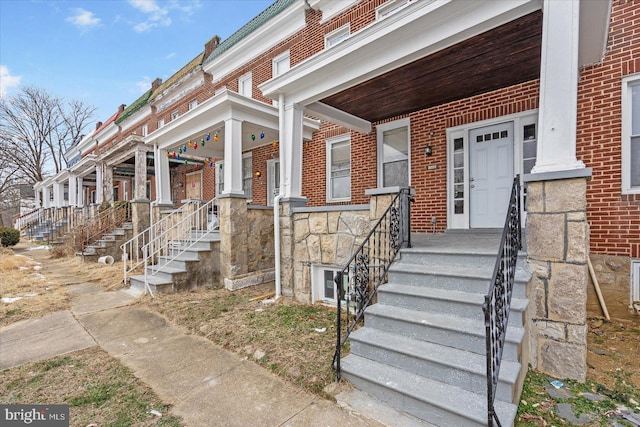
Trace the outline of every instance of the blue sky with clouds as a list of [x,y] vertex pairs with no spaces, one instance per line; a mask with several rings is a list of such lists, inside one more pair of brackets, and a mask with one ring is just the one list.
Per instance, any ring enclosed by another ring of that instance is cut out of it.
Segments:
[[130,104],[149,88],[156,76],[165,80],[203,50],[205,42],[217,34],[224,40],[271,4],[273,0],[74,0],[57,1],[35,0],[0,0],[0,96],[5,97],[15,94],[21,85],[42,87],[61,97],[81,100],[97,108],[95,121],[104,121],[114,113],[120,104]]

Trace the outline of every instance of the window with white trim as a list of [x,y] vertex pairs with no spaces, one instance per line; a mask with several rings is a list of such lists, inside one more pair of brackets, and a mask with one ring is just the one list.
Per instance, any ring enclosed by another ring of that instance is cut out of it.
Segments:
[[376,8],[376,19],[379,20],[391,15],[397,12],[409,4],[409,0],[389,0]]
[[172,121],[178,118],[179,116],[179,112],[178,110],[171,112],[171,119]]
[[243,96],[251,98],[252,96],[252,73],[250,72],[238,78],[238,93]]
[[[341,269],[337,267],[322,265],[312,265],[312,294],[313,303],[320,301],[327,304],[337,304],[337,296],[335,278],[336,274],[341,273]],[[348,276],[344,275],[342,280],[343,284],[343,289],[346,291],[348,287]],[[346,304],[343,299],[343,306],[346,306]]]
[[327,167],[326,174],[326,186],[327,202],[350,201],[351,189],[351,147],[350,134],[346,134],[331,138],[326,140],[326,163]]
[[198,102],[197,99],[193,99],[195,100],[190,101],[188,105],[188,110],[192,110],[196,108],[198,106]]
[[386,123],[377,126],[378,156],[378,186],[383,188],[396,186],[403,187],[408,187],[410,184],[410,133],[409,118]]
[[350,35],[350,25],[349,23],[325,35],[325,48],[331,47],[347,39]]
[[[272,63],[272,78],[283,74],[290,69],[290,53],[287,49],[287,51],[273,58]],[[272,104],[277,107],[278,106],[278,102],[274,100]]]
[[165,122],[164,123],[164,118],[162,118],[158,120],[157,124],[157,128],[159,129],[164,126]]
[[[252,197],[252,179],[253,175],[252,164],[252,152],[243,153],[242,165],[243,189],[248,201],[251,201]],[[223,194],[224,188],[224,161],[220,159],[215,165],[216,196]]]
[[148,135],[148,125],[146,124],[141,127],[141,134],[143,137]]
[[623,78],[622,83],[622,175],[623,193],[640,193],[640,74],[637,74]]

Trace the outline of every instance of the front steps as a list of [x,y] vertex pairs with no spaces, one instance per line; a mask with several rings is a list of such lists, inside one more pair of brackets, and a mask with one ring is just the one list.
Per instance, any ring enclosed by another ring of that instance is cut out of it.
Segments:
[[[200,240],[180,254],[182,248],[186,243],[179,240],[173,242],[176,255],[168,257],[164,256],[160,257],[158,265],[147,266],[147,281],[152,292],[169,293],[205,286],[218,285],[220,281],[219,251],[220,239],[219,232],[215,231],[208,232],[194,231],[191,233],[197,233]],[[145,275],[135,275],[130,277],[131,287],[143,291],[145,290]]]
[[[401,250],[400,259],[390,269],[388,283],[379,288],[377,303],[369,307],[365,313],[365,326],[353,332],[350,337],[350,354],[341,360],[342,376],[375,399],[398,410],[437,426],[481,426],[487,424],[486,345],[482,304],[493,272],[497,251],[497,243],[494,249],[474,249],[472,245],[455,245],[449,248],[431,245]],[[522,255],[519,260],[495,406],[502,426],[513,426],[526,369],[520,365],[525,344],[524,317],[528,302],[525,295],[525,286],[531,275],[524,267],[525,259]]]
[[86,247],[83,252],[78,253],[84,260],[97,261],[99,257],[106,256],[112,256],[116,261],[120,259],[122,255],[121,245],[132,237],[133,233],[133,226],[131,222],[127,222],[105,234],[93,244]]

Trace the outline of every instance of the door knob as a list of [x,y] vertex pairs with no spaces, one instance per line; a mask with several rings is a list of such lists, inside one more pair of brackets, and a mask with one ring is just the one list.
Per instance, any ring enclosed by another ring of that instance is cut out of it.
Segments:
[[473,185],[470,185],[470,188],[475,188],[475,185],[471,184]]

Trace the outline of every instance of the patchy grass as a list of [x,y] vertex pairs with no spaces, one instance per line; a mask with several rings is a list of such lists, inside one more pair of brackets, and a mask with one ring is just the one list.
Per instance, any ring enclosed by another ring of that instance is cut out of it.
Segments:
[[[70,404],[70,426],[83,427],[88,425],[111,426],[181,426],[181,418],[171,415],[169,406],[162,403],[154,393],[134,376],[132,372],[102,350],[96,347],[41,361],[3,371],[0,376],[0,404]],[[150,413],[151,409],[158,411],[164,416],[158,417]]]
[[122,286],[122,263],[117,263],[110,266],[87,261],[85,263],[79,256],[56,258],[48,249],[26,250],[27,244],[20,244],[13,249],[1,249],[0,254],[0,298],[9,298],[0,303],[0,327],[22,320],[41,317],[62,310],[70,309],[70,301],[67,286],[79,283],[93,283],[106,289],[113,289]]
[[[186,328],[191,332],[205,337],[215,343],[240,355],[253,360],[288,380],[324,397],[323,388],[335,379],[331,366],[335,345],[335,310],[319,305],[304,305],[282,298],[270,306],[250,299],[273,291],[273,283],[231,292],[219,288],[200,289],[192,292],[167,295],[158,295],[154,298],[147,297],[143,300],[144,304],[162,313],[172,321]],[[315,332],[324,328],[326,332]]]

